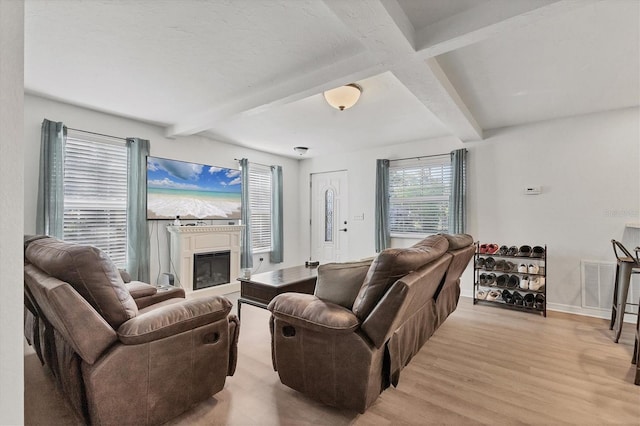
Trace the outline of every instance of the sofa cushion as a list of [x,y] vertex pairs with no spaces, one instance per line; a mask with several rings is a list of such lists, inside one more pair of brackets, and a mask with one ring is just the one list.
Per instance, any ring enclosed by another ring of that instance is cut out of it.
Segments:
[[410,272],[415,270],[424,265],[429,263],[443,255],[448,250],[448,239],[441,235],[431,235],[410,248],[395,248],[383,250],[372,263],[363,284],[353,305],[353,311],[359,319],[363,321],[394,282]]
[[448,251],[458,250],[465,247],[469,246],[473,244],[473,237],[468,234],[437,234],[443,236],[448,239],[449,245]]
[[373,259],[363,261],[338,263],[330,263],[319,266],[318,271],[318,276],[314,294],[320,299],[331,302],[349,309],[351,309],[361,287],[368,271]]
[[68,283],[93,306],[114,329],[118,328],[122,323],[136,316],[138,312],[136,304],[126,287],[117,268],[105,253],[95,247],[91,246],[68,243],[52,238],[46,238],[31,242],[27,248],[25,255],[29,262],[48,274]]

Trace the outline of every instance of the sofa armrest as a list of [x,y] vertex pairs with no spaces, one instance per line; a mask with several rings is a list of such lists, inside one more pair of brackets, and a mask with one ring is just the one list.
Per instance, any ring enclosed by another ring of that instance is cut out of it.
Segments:
[[134,299],[134,300],[139,298],[153,295],[157,293],[157,287],[140,281],[131,281],[129,282],[125,282],[125,286],[131,295]]
[[161,287],[153,287],[157,290],[154,294],[146,296],[134,297],[134,300],[140,311],[148,307],[164,301],[175,298],[185,299],[185,293],[184,289],[178,287],[168,286],[163,286]]
[[117,330],[118,338],[123,344],[130,345],[142,344],[177,334],[226,318],[230,311],[232,304],[225,298],[221,296],[215,296],[206,298],[187,300],[161,307],[141,314],[123,323]]
[[360,322],[353,312],[341,306],[330,302],[324,301],[313,295],[294,293],[284,293],[275,297],[268,306],[274,317],[285,321],[293,325],[312,330],[321,332],[334,334],[349,333],[355,330],[360,326]]

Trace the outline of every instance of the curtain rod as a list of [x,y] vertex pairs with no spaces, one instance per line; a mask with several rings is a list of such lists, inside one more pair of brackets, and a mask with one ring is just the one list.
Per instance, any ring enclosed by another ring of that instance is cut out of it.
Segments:
[[[251,161],[250,161],[247,159],[249,162],[255,164],[266,167],[276,167],[273,165],[268,165]],[[235,161],[240,161],[241,159],[234,158]]]
[[[389,159],[389,161],[398,161],[414,159],[418,159],[418,160],[426,158],[444,156],[452,154],[450,153],[445,153],[443,154],[439,154],[420,156],[410,157],[393,159]],[[468,152],[466,148],[464,152]]]
[[68,130],[71,130],[84,133],[107,137],[121,140],[125,141],[128,139],[109,135],[84,130],[67,127]]

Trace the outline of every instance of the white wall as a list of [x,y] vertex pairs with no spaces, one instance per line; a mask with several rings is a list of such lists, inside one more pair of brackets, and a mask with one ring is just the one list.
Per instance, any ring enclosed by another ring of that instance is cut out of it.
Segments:
[[[350,200],[349,257],[355,259],[371,255],[374,250],[374,231],[375,159],[380,158],[394,159],[423,155],[439,154],[463,147],[468,148],[468,232],[477,240],[509,245],[548,245],[548,300],[551,308],[586,313],[581,308],[580,263],[582,259],[610,262],[614,260],[610,242],[612,238],[622,240],[632,248],[640,244],[640,230],[625,228],[625,222],[640,222],[640,115],[638,107],[496,130],[488,133],[483,141],[464,144],[452,137],[420,141],[344,154],[339,157],[323,157],[304,160],[300,168],[300,178],[308,183],[310,173],[343,169],[348,170]],[[300,202],[300,233],[302,250],[309,247],[308,231],[309,203]],[[469,267],[463,278],[463,294],[472,295],[472,275]],[[541,196],[523,195],[523,188],[534,185],[544,187]],[[307,185],[301,185],[300,200],[310,199]],[[393,240],[393,246],[403,246],[413,241]],[[352,216],[364,214],[364,221],[354,221]]]
[[0,308],[0,425],[23,424],[23,360],[22,314],[23,302],[22,234],[23,214],[22,190],[23,182],[23,87],[24,65],[23,55],[24,37],[24,2],[0,0],[0,213]]
[[[25,202],[24,223],[25,233],[35,233],[35,226],[39,161],[40,129],[43,118],[55,121],[62,121],[69,127],[120,137],[138,137],[150,140],[150,154],[155,156],[232,168],[239,168],[236,160],[245,157],[254,162],[272,165],[281,165],[283,169],[284,195],[284,262],[280,264],[270,264],[268,253],[254,255],[254,270],[259,264],[258,257],[263,257],[264,261],[258,272],[266,271],[296,265],[303,261],[303,257],[298,248],[298,216],[297,211],[298,201],[299,161],[224,143],[198,136],[181,137],[176,139],[169,139],[164,136],[164,129],[157,126],[94,111],[31,95],[25,95],[25,179],[24,198]],[[151,279],[153,283],[160,272],[169,272],[170,264],[169,259],[168,234],[164,228],[170,221],[149,221],[151,249]]]

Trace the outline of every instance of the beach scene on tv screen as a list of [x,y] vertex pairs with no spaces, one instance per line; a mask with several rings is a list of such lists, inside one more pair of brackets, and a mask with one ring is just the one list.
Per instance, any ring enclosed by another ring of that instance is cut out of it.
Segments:
[[147,219],[174,219],[177,215],[182,219],[240,219],[241,211],[241,178],[239,170],[153,157],[147,157]]

